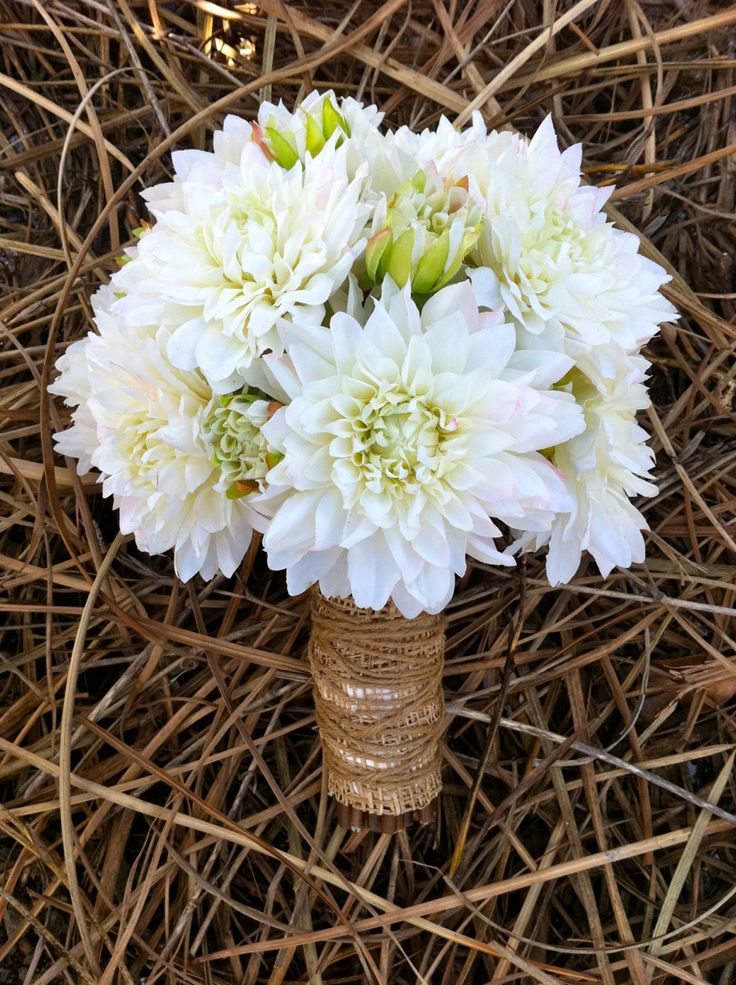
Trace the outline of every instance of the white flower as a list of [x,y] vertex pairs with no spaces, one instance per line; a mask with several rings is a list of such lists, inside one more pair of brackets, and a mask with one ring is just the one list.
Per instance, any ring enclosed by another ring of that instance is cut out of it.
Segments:
[[497,284],[486,300],[490,306],[503,302],[512,316],[530,332],[539,333],[562,326],[567,336],[590,345],[613,342],[628,350],[640,347],[654,335],[660,323],[676,316],[676,310],[658,292],[669,277],[660,266],[638,253],[638,238],[615,228],[600,211],[612,189],[598,189],[580,184],[581,147],[577,144],[561,154],[549,116],[530,141],[500,142],[500,135],[489,134],[486,146],[507,143],[500,156],[467,154],[466,161],[486,198],[486,217],[475,261],[491,270]]
[[[609,345],[605,349],[607,378],[600,373],[600,365],[581,357],[581,368],[574,368],[560,385],[574,397],[583,410],[586,426],[583,432],[550,452],[552,461],[563,477],[574,506],[570,512],[560,512],[549,533],[521,535],[514,548],[536,549],[548,543],[547,574],[552,585],[569,582],[577,571],[583,550],[589,550],[604,577],[616,566],[626,567],[644,561],[645,547],[641,531],[648,528],[644,517],[630,501],[632,495],[655,495],[658,489],[649,479],[655,456],[644,443],[648,435],[636,422],[636,411],[649,406],[649,397],[644,382],[648,364],[642,357],[629,355]],[[610,365],[616,365],[618,372],[610,375]]]
[[[465,571],[466,553],[490,563],[507,564],[512,560],[497,550],[493,539],[501,533],[491,516],[509,522],[531,515],[549,524],[554,510],[569,507],[554,469],[536,450],[565,441],[584,426],[572,396],[504,379],[514,348],[514,329],[497,313],[480,314],[470,283],[448,286],[431,297],[420,313],[406,287],[400,291],[388,278],[364,326],[346,312],[333,315],[329,329],[296,325],[287,333],[288,355],[268,361],[293,401],[263,428],[269,443],[285,457],[268,475],[269,490],[256,502],[273,518],[264,542],[272,569],[286,568],[289,589],[294,595],[317,581],[326,596],[353,594],[357,605],[380,609],[390,597],[405,616],[440,611],[452,595],[455,574]],[[509,370],[519,378],[524,370]]]
[[640,347],[656,333],[659,324],[676,316],[676,311],[658,292],[669,277],[659,265],[638,254],[639,239],[612,226],[601,211],[612,189],[580,184],[581,145],[559,151],[551,117],[547,117],[531,140],[509,132],[487,132],[481,118],[475,114],[471,127],[459,132],[443,117],[436,129],[416,134],[404,127],[386,138],[383,173],[396,172],[397,187],[380,188],[390,194],[419,167],[433,166],[448,180],[457,181],[466,175],[474,180],[484,200],[485,219],[479,246],[470,265],[487,269],[485,302],[492,309],[503,303],[512,317],[529,332],[541,333],[563,327],[567,336],[590,345],[612,341],[628,350]]
[[[169,334],[165,328],[134,326],[124,319],[125,298],[118,299],[106,288],[94,302],[100,335],[92,334],[70,347],[57,363],[62,374],[49,389],[65,397],[67,405],[76,406],[70,429],[55,436],[59,452],[80,457],[80,471],[97,468],[102,474],[103,495],[113,497],[123,533],[133,533],[139,548],[155,555],[173,547],[177,574],[185,581],[198,572],[209,579],[219,570],[229,577],[240,563],[251,540],[253,528],[264,526],[245,497],[232,499],[225,495],[232,480],[220,469],[210,437],[219,402],[200,372],[177,370],[166,357]],[[258,439],[253,444],[259,454],[263,451]]]
[[316,159],[309,158],[287,171],[269,159],[243,129],[232,125],[220,143],[220,153],[190,152],[174,157],[178,180],[161,191],[149,190],[147,196],[158,222],[143,236],[118,276],[118,285],[132,296],[132,303],[155,310],[157,322],[171,329],[169,359],[181,370],[199,369],[218,393],[241,389],[253,362],[266,350],[282,351],[276,323],[299,314],[300,320],[321,322],[329,297],[340,289],[365,244],[364,229],[370,209],[363,199],[365,164],[354,179],[348,178],[345,148],[336,149],[334,136]]

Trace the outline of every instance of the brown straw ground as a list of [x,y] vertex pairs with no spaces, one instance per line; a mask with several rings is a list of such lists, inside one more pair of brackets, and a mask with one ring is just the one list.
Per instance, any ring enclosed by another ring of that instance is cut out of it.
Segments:
[[[736,982],[736,793],[733,768],[736,747],[735,362],[736,5],[704,0],[326,0],[310,3],[123,0],[1,0],[0,267],[2,274],[0,493],[1,636],[0,649],[0,985],[151,985],[337,983],[703,983]],[[667,291],[684,315],[651,345],[655,407],[645,422],[654,435],[660,493],[644,507],[651,527],[647,562],[603,580],[587,562],[570,588],[550,589],[539,558],[530,558],[524,575],[472,565],[447,612],[445,787],[437,823],[389,835],[345,832],[326,798],[306,665],[308,599],[292,599],[253,548],[235,579],[179,585],[168,557],[149,558],[116,535],[116,517],[94,485],[52,454],[50,434],[66,421],[65,409],[43,395],[56,355],[89,328],[89,292],[106,277],[143,213],[139,189],[168,175],[171,148],[206,145],[227,110],[253,116],[260,97],[294,99],[310,87],[329,87],[381,105],[391,124],[434,125],[442,112],[463,122],[476,107],[490,124],[530,130],[552,111],[564,144],[584,140],[586,174],[595,184],[617,183],[611,214],[640,231],[645,252],[665,258],[674,277]]]

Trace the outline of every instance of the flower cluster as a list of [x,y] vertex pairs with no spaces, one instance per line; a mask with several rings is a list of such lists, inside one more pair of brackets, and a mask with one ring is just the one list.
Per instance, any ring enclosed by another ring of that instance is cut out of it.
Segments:
[[435,130],[383,132],[379,112],[330,93],[312,93],[296,110],[263,103],[255,123],[228,116],[210,151],[186,150],[173,154],[173,179],[144,192],[152,216],[106,286],[92,298],[97,330],[66,348],[52,389],[71,409],[71,426],[56,436],[58,452],[78,459],[79,472],[97,469],[120,514],[121,528],[152,554],[172,549],[180,578],[234,573],[256,530],[263,533],[270,568],[285,569],[290,593],[317,583],[327,596],[354,596],[357,605],[379,609],[391,599],[407,617],[444,608],[469,557],[494,565],[513,565],[518,551],[546,548],[548,577],[553,585],[571,580],[586,549],[603,572],[643,560],[645,521],[630,497],[653,494],[652,457],[635,414],[649,404],[642,347],[675,311],[660,293],[665,270],[639,254],[637,238],[614,227],[602,211],[608,192],[580,183],[580,147],[560,152],[549,117],[532,138],[486,130],[479,116],[462,132],[443,119]]

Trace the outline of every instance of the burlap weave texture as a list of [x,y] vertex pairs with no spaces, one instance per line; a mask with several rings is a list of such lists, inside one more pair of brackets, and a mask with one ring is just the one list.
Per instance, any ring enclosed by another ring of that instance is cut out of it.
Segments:
[[317,722],[320,731],[329,793],[342,803],[374,815],[398,815],[422,809],[432,802],[441,789],[441,758],[439,742],[442,731],[444,707],[442,681],[445,638],[443,616],[425,614],[406,620],[391,603],[380,611],[357,608],[352,599],[326,599],[315,589],[312,594],[312,631],[309,649]]

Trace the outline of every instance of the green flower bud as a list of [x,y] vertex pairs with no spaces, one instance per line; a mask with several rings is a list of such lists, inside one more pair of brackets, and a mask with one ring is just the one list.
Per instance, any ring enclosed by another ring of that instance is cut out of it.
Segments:
[[254,125],[254,139],[265,152],[284,169],[290,169],[308,153],[314,158],[321,152],[327,142],[337,131],[336,146],[340,146],[344,139],[350,135],[347,123],[330,98],[325,98],[315,106],[314,113],[298,109],[287,126],[280,128],[274,115],[261,133],[260,128]]
[[445,229],[429,248],[425,252],[417,264],[415,273],[412,279],[412,289],[419,294],[427,294],[431,292],[434,286],[443,278],[449,253],[450,240],[449,230]]
[[379,276],[379,270],[383,256],[392,243],[391,231],[388,229],[384,229],[371,238],[367,244],[365,254],[366,273],[371,282],[377,282],[385,273],[385,265]]
[[321,151],[325,144],[325,136],[322,129],[314,118],[310,113],[306,113],[306,147],[308,152],[314,157]]
[[456,182],[445,181],[435,170],[420,170],[396,192],[388,202],[386,226],[371,238],[366,249],[364,286],[369,287],[380,282],[387,273],[401,287],[410,279],[413,293],[427,296],[449,283],[457,273],[466,257],[479,239],[483,215],[481,201],[470,194],[468,177]]
[[266,126],[264,132],[268,142],[269,148],[275,161],[287,170],[291,169],[299,160],[298,154],[292,143],[288,137],[283,135],[271,126]]
[[413,228],[405,229],[398,238],[392,242],[385,267],[385,273],[389,275],[399,287],[403,287],[411,277],[412,271],[412,252],[415,237]]
[[350,132],[347,124],[344,118],[338,111],[330,99],[325,99],[322,104],[323,108],[323,120],[322,127],[325,138],[329,139],[336,129],[340,129],[346,136],[350,137]]

